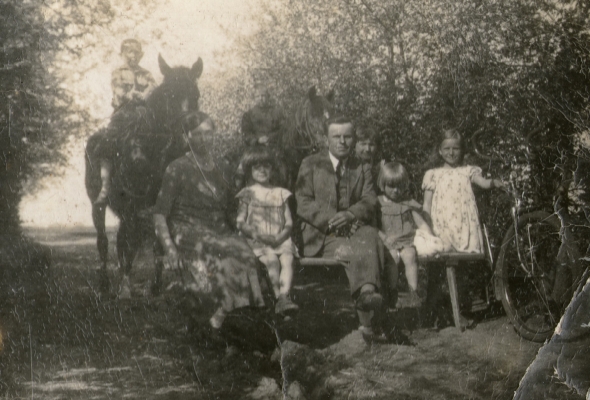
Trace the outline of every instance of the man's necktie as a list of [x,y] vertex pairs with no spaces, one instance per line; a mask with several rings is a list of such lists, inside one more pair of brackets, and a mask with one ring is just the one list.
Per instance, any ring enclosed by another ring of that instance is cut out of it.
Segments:
[[337,165],[335,173],[336,175],[336,179],[337,187],[343,175],[344,165],[343,167],[344,161],[340,160]]

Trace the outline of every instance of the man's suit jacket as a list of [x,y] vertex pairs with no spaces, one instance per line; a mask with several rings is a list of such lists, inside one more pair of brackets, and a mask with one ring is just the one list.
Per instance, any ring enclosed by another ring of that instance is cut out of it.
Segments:
[[[312,257],[317,255],[324,243],[329,220],[337,213],[338,202],[337,204],[336,174],[327,150],[304,159],[299,170],[295,191],[297,203],[297,214],[302,221],[301,226],[304,245],[304,255]],[[341,179],[347,179],[349,187],[348,194],[348,211],[352,212],[359,221],[368,224],[372,221],[377,202],[371,174],[371,166],[352,156],[347,160],[347,171]]]

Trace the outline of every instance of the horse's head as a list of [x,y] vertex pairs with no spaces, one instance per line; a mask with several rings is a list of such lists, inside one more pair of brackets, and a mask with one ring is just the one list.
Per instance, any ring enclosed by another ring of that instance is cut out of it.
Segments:
[[315,85],[308,90],[307,96],[299,105],[295,113],[294,119],[284,138],[284,143],[285,147],[293,147],[298,148],[307,152],[313,152],[324,145],[323,123],[333,114],[334,110],[333,106],[334,94],[333,89],[325,96],[318,95]]
[[201,76],[203,69],[203,62],[201,58],[196,61],[191,68],[183,67],[170,67],[160,54],[158,58],[160,70],[164,77],[162,84],[155,89],[147,100],[148,107],[153,111],[158,130],[170,133],[173,129],[178,128],[182,118],[187,115],[198,110],[200,93],[197,84],[197,79]]
[[332,90],[325,96],[321,96],[317,94],[316,86],[312,86],[308,91],[309,106],[309,112],[312,118],[317,119],[321,119],[322,123],[333,115],[333,109],[334,91]]

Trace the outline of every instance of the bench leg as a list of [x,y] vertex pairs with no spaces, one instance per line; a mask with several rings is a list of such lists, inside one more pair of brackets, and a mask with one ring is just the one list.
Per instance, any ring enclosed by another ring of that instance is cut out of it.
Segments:
[[449,289],[452,306],[453,315],[455,326],[463,332],[464,328],[461,324],[461,321],[459,305],[459,297],[456,280],[456,273],[455,269],[456,265],[447,265],[446,270]]

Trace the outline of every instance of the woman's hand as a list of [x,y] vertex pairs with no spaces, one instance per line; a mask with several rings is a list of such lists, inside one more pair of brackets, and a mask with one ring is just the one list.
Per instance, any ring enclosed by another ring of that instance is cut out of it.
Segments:
[[179,267],[179,262],[180,260],[178,252],[174,244],[169,244],[171,245],[167,247],[166,252],[166,261],[165,265],[167,266],[167,269],[174,269]]
[[160,241],[160,242],[166,253],[165,258],[165,268],[169,269],[173,268],[177,268],[179,264],[179,256],[175,245],[170,235],[165,216],[161,214],[155,213],[153,217],[156,233],[156,235]]

